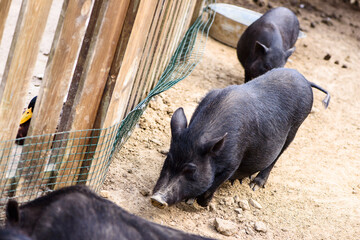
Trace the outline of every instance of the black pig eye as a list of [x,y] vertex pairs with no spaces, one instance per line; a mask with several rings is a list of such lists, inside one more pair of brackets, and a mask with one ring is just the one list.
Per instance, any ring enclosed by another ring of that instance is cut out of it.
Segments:
[[192,175],[196,172],[197,168],[195,164],[191,163],[187,163],[184,167],[183,169],[183,173],[187,175]]

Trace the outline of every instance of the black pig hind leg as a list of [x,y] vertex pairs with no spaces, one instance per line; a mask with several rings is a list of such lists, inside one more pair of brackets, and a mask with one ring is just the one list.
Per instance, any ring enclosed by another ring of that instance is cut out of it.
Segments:
[[264,188],[269,176],[271,171],[278,159],[281,155],[286,149],[288,147],[295,137],[298,127],[293,127],[295,128],[291,129],[289,133],[286,141],[282,149],[277,157],[270,166],[259,172],[255,178],[250,182],[250,188],[254,191],[260,188]]

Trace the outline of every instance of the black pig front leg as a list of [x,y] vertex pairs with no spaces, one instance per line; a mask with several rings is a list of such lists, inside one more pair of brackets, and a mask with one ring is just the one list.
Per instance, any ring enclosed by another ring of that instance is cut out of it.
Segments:
[[201,195],[197,197],[197,202],[200,206],[204,207],[208,206],[209,203],[212,199],[215,192],[221,184],[227,180],[233,175],[234,171],[233,172],[227,171],[225,171],[223,172],[217,176],[215,178],[211,187],[205,192]]

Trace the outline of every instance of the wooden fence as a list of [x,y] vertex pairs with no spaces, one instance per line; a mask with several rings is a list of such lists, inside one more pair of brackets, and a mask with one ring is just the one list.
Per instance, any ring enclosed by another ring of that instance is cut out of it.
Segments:
[[[49,134],[30,140],[34,141],[51,143],[56,132],[107,128],[119,122],[137,103],[141,101],[156,83],[175,49],[188,27],[194,14],[198,14],[198,6],[204,1],[184,0],[64,0],[37,100],[28,135],[31,136]],[[29,87],[46,22],[53,0],[23,0],[0,88],[0,143],[1,147],[10,149],[16,134],[23,109],[26,104],[26,94]],[[12,0],[0,0],[0,41],[8,13]],[[45,158],[39,150],[38,156],[32,156],[31,165],[39,166],[38,172],[43,172]],[[6,168],[6,159],[0,157],[0,172]],[[62,162],[66,167],[67,161],[76,167],[70,157]],[[31,152],[36,152],[39,145],[33,144]],[[85,149],[77,148],[70,151],[84,152]],[[58,182],[63,182],[61,175]],[[59,183],[56,188],[64,186]],[[30,160],[24,164],[30,164]],[[20,179],[18,184],[24,181]]]

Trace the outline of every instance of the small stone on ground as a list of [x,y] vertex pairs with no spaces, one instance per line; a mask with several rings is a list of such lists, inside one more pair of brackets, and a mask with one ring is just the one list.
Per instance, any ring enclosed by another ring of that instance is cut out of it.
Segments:
[[245,211],[246,210],[250,210],[250,208],[249,204],[247,200],[240,200],[239,203],[239,207],[240,207]]
[[233,222],[219,218],[215,218],[214,224],[217,231],[222,234],[226,236],[231,236],[235,234],[237,230],[237,225]]
[[256,200],[252,199],[249,200],[250,205],[251,205],[256,208],[258,209],[262,209],[262,207]]
[[259,232],[265,232],[263,233],[267,232],[267,227],[265,223],[260,221],[256,221],[254,226],[255,230]]

